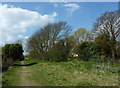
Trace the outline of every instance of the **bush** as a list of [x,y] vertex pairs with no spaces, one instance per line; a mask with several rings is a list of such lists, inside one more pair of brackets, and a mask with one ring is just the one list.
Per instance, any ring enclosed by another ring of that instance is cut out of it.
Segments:
[[69,44],[64,41],[65,40],[61,40],[59,41],[51,48],[49,48],[48,55],[49,60],[52,61],[66,61],[69,54],[69,50],[70,50]]
[[78,55],[80,59],[84,61],[93,60],[98,60],[99,58],[99,52],[98,54],[99,49],[98,45],[96,43],[92,42],[85,42],[81,44],[80,44],[77,49]]
[[95,42],[99,45],[100,49],[99,48],[100,55],[106,57],[104,58],[109,57],[113,57],[111,56],[112,54],[111,50],[112,52],[111,47],[109,43],[110,42],[105,42],[108,41],[109,41],[109,36],[108,36],[104,34],[100,34],[95,38]]
[[24,60],[23,52],[22,45],[20,44],[6,44],[2,49],[2,68],[3,70],[6,69],[17,60]]

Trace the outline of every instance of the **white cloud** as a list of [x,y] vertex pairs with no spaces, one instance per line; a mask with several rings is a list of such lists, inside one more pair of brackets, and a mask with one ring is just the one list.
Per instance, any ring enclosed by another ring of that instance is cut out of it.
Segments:
[[71,15],[77,10],[81,7],[77,4],[73,3],[69,3],[64,5],[64,6],[67,7],[67,10],[70,14]]
[[25,35],[25,39],[28,39],[30,37],[26,36]]
[[0,30],[0,35],[2,35],[2,40],[0,37],[0,43],[1,41],[3,45],[6,42],[11,42],[15,41],[20,38],[28,38],[24,36],[23,35],[23,34],[28,33],[30,29],[28,28],[35,27],[41,27],[50,22],[54,22],[55,18],[57,15],[57,14],[55,11],[54,13],[49,15],[47,14],[45,14],[43,15],[37,12],[24,9],[20,8],[17,8],[13,6],[8,6],[7,4],[5,5],[0,5],[0,12],[1,10],[0,17],[0,23],[1,21],[0,25],[1,23]]

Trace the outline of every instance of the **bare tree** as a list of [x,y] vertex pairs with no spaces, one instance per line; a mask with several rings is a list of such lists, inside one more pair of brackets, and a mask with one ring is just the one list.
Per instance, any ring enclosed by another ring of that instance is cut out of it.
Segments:
[[116,57],[116,47],[115,49],[117,42],[117,40],[120,35],[120,12],[118,11],[115,11],[111,12],[105,12],[105,13],[100,16],[102,17],[99,17],[94,25],[94,31],[95,29],[98,33],[99,34],[103,34],[107,36],[108,36],[109,40],[108,38],[108,41],[105,42],[107,42],[111,45],[110,46],[112,54],[112,58],[115,59]]
[[19,39],[14,42],[14,43],[23,44],[23,40],[21,39]]
[[53,45],[54,47],[55,41],[59,41],[59,40],[67,37],[67,35],[68,37],[71,29],[70,25],[69,27],[66,22],[59,22],[57,23],[51,23],[47,25],[39,30],[32,36],[30,37],[27,43],[28,47],[28,51],[33,54],[33,57],[36,58],[41,59],[39,58],[44,59],[48,59],[47,55],[48,49],[52,47]]

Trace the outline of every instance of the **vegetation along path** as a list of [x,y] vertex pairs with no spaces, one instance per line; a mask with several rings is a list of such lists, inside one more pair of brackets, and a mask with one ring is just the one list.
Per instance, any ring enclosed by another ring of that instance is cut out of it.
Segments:
[[24,61],[18,62],[9,70],[3,75],[3,86],[118,86],[118,74],[119,66],[118,64],[102,63],[91,62],[77,61],[58,62],[53,62],[43,61],[27,59]]
[[10,69],[6,72],[5,73],[3,76],[3,86],[40,86],[40,84],[36,84],[38,83],[36,81],[31,79],[32,75],[32,72],[35,70],[31,68],[33,64],[34,65],[37,63],[27,63],[25,59],[24,61],[19,62],[21,61],[19,61],[15,63],[11,68],[10,66]]

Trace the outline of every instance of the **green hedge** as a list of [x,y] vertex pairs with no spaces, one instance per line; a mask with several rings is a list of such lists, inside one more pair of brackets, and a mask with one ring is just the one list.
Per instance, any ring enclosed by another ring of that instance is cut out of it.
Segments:
[[2,68],[3,70],[6,69],[17,60],[24,60],[23,52],[22,45],[20,44],[7,44],[3,47],[2,48]]

